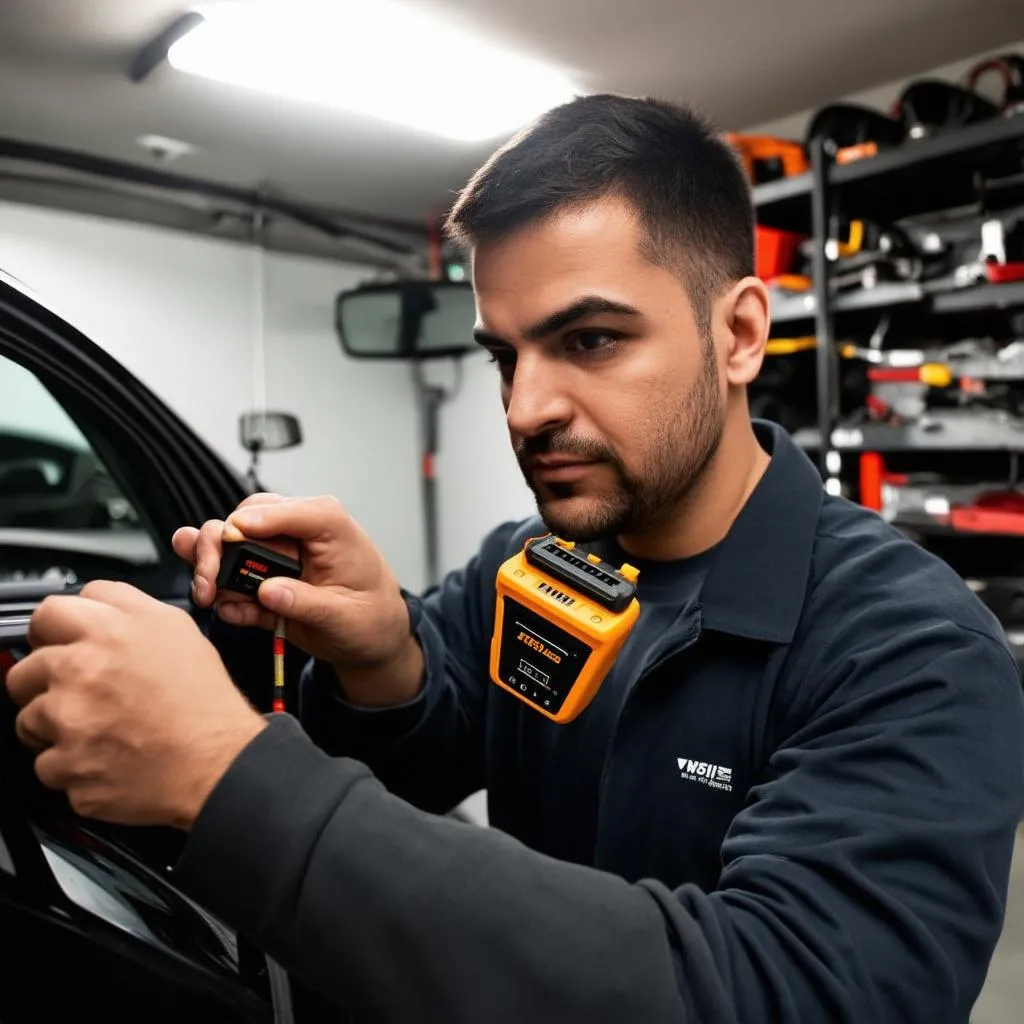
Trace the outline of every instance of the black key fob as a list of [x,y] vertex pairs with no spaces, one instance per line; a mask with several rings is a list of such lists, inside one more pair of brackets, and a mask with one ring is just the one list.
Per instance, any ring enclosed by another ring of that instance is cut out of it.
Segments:
[[217,578],[217,588],[249,596],[255,596],[261,584],[269,578],[279,576],[298,578],[301,573],[301,562],[251,541],[243,541],[224,544],[220,571]]

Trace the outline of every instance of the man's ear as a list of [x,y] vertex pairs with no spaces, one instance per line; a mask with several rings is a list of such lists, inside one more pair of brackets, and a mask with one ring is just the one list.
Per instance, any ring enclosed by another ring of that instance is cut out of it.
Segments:
[[757,376],[761,368],[770,327],[770,302],[766,287],[761,279],[751,276],[737,281],[718,301],[721,328],[725,336],[724,370],[727,382],[734,386],[749,385]]

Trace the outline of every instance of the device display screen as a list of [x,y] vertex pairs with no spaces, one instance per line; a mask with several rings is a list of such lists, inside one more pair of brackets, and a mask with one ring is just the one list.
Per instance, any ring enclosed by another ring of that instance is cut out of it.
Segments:
[[511,598],[505,597],[504,602],[503,632],[499,662],[499,674],[503,682],[519,691],[521,695],[552,714],[560,709],[592,651],[591,647]]

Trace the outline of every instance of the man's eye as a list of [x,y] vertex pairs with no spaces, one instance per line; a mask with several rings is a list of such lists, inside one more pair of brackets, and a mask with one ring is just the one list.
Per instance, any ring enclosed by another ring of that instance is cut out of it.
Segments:
[[491,350],[489,353],[489,362],[497,365],[500,374],[503,379],[510,379],[515,367],[515,353],[503,351]]
[[621,335],[614,332],[597,330],[575,332],[568,340],[570,348],[576,351],[588,353],[593,352],[610,347],[621,340]]

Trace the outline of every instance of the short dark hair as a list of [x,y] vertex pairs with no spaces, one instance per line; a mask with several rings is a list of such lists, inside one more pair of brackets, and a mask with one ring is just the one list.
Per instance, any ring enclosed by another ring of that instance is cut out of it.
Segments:
[[518,229],[567,208],[614,195],[625,200],[636,210],[645,238],[644,255],[653,262],[678,271],[689,291],[699,324],[707,330],[712,299],[732,281],[754,273],[754,216],[749,183],[737,155],[708,119],[689,108],[657,99],[602,94],[580,97],[546,112],[495,152],[467,183],[446,220],[446,234],[466,250],[478,244],[498,241]]

